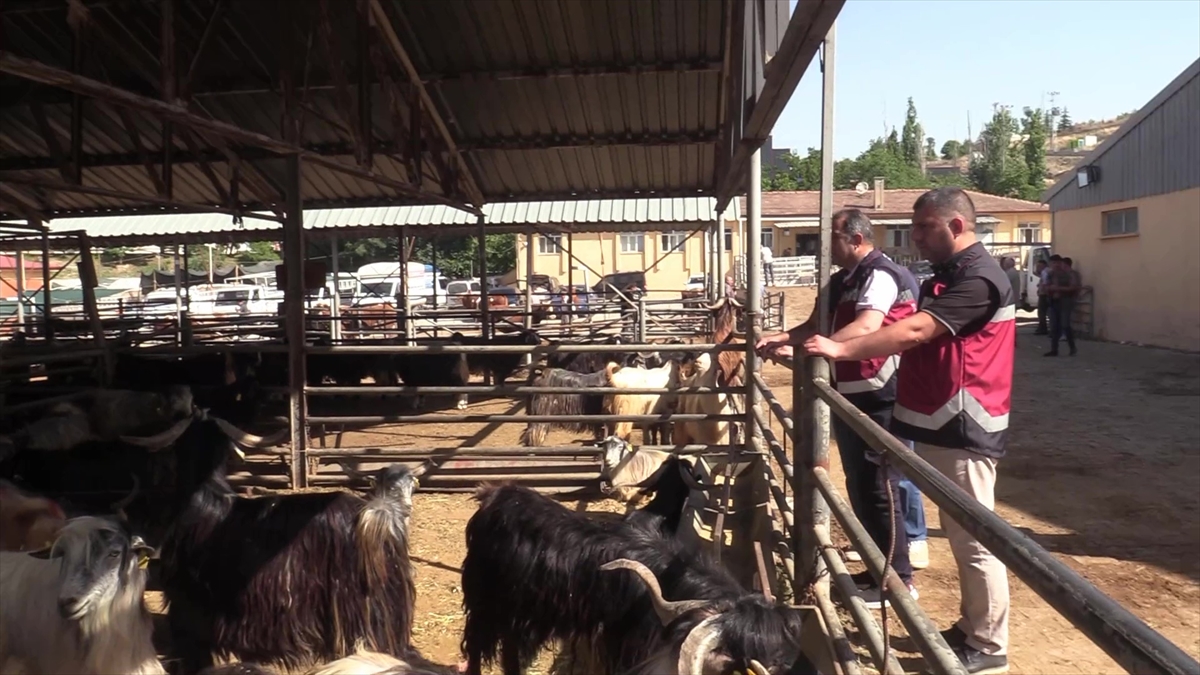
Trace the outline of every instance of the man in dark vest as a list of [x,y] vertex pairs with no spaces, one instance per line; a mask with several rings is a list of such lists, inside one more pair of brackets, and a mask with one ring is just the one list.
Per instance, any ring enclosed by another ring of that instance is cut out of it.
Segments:
[[[910,271],[894,262],[873,246],[872,223],[860,209],[846,209],[833,214],[831,260],[841,268],[830,280],[833,340],[845,340],[867,334],[906,318],[916,311],[918,286]],[[887,554],[891,530],[895,530],[894,568],[916,598],[900,481],[904,478],[894,467],[884,472],[882,457],[850,427],[835,416],[831,424],[838,445],[852,508],[880,550]],[[837,363],[833,372],[837,390],[885,429],[891,421],[896,392],[898,357],[891,354],[875,358]],[[791,345],[799,344],[816,332],[816,316],[790,331],[763,338],[755,347],[766,357],[790,357]],[[869,607],[879,607],[884,600],[878,585],[868,572],[854,576],[858,585],[866,587],[861,594]]]
[[[897,436],[914,440],[919,455],[988,509],[993,509],[997,461],[1003,457],[1010,410],[1015,336],[1015,301],[1010,284],[1000,267],[975,236],[975,206],[962,189],[946,187],[927,192],[914,203],[912,241],[934,268],[934,275],[923,284],[917,313],[861,337],[840,341],[815,335],[804,344],[807,353],[837,360],[857,362],[902,353],[891,429]],[[956,625],[942,633],[970,674],[1007,673],[1009,591],[1005,565],[943,512],[941,521],[959,570],[962,615]]]

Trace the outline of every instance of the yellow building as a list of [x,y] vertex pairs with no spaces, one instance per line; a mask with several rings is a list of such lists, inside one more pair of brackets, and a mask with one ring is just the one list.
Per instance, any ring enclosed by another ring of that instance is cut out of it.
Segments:
[[1091,286],[1092,334],[1101,339],[1200,351],[1200,222],[1200,116],[1200,59],[1125,122],[1110,138],[1079,162],[1078,167],[1048,190],[1045,197],[1053,214],[1054,252],[1072,258],[1085,286]]
[[[645,271],[650,296],[677,297],[692,278],[706,275],[715,264],[709,260],[709,235],[716,221],[714,198],[665,198],[630,200],[601,200],[580,202],[572,219],[561,217],[534,224],[531,256],[529,250],[531,235],[519,235],[517,242],[517,266],[512,278],[521,284],[532,259],[532,272],[556,278],[559,283],[592,286],[604,275],[620,272]],[[722,269],[728,270],[734,259],[732,252],[725,252]]]

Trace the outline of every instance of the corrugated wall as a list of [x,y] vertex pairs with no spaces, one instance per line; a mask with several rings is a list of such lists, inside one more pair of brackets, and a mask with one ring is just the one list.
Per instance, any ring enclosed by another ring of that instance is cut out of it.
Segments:
[[1092,164],[1100,168],[1099,181],[1081,190],[1073,180],[1063,189],[1048,200],[1052,211],[1084,208],[1200,187],[1200,73],[1193,65],[1191,79],[1128,132],[1113,141],[1114,145],[1103,152]]

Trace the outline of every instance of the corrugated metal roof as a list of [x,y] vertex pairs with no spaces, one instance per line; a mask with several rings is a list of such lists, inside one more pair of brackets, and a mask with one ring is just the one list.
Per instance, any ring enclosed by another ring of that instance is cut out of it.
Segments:
[[[557,201],[492,203],[484,206],[485,225],[489,233],[522,232],[531,227],[580,232],[641,231],[703,225],[716,219],[715,198],[693,198]],[[121,245],[151,243],[247,241],[280,235],[283,227],[277,222],[247,217],[238,225],[231,216],[222,214],[159,214],[155,215],[118,215],[99,217],[58,218],[45,223],[50,232],[57,235],[86,231],[96,244]],[[375,236],[378,229],[405,226],[416,228],[454,229],[473,235],[477,223],[474,217],[458,209],[439,205],[326,209],[304,210],[304,228],[311,232],[334,233],[350,238]]]
[[[371,170],[395,182],[418,185],[427,196],[412,200],[391,189],[308,162],[303,167],[301,197],[310,209],[431,201],[444,194],[438,167],[455,164],[430,124],[423,134],[419,173],[406,158],[413,126],[408,110],[411,83],[391,56],[394,44],[406,52],[463,159],[485,202],[508,200],[690,197],[715,194],[725,112],[741,97],[728,84],[730,64],[743,60],[729,51],[744,49],[752,61],[763,56],[732,34],[730,19],[745,6],[737,0],[444,0],[440,2],[379,1],[386,18],[362,36],[354,2],[328,3],[329,28],[321,31],[322,2],[236,0],[226,3],[187,91],[193,113],[277,139],[282,137],[281,44],[289,38],[295,47],[295,79],[303,100],[300,146],[353,165],[358,121],[355,92],[361,71],[369,76]],[[27,181],[22,187],[0,192],[0,213],[40,210],[48,215],[83,215],[151,206],[125,197],[29,187],[63,182],[71,147],[71,93],[0,74],[0,173]],[[165,125],[151,114],[88,100],[82,109],[81,181],[84,186],[152,198],[164,193],[149,174],[162,172]],[[89,51],[80,75],[152,99],[162,100],[161,3],[88,3]],[[224,149],[178,122],[165,142],[174,150],[173,197],[190,205],[229,205],[232,168]],[[20,10],[3,7],[8,53],[62,69],[70,68],[73,39],[64,3],[22,3]],[[236,200],[243,209],[265,209],[282,202],[285,168],[273,150],[230,143],[242,176]],[[175,53],[182,80],[218,5],[216,0],[190,0],[175,9]],[[385,63],[355,68],[356,47],[367,44],[382,51]],[[350,101],[342,101],[333,64],[342,64]],[[545,222],[578,219],[562,206]],[[786,12],[767,12],[769,22],[786,22]],[[394,33],[397,44],[381,38],[383,26]],[[767,35],[782,34],[782,26],[770,25]],[[835,16],[840,5],[819,10]]]

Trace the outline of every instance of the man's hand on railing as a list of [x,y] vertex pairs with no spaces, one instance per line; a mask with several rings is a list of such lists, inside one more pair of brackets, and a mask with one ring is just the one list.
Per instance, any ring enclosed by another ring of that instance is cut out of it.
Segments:
[[766,357],[771,350],[780,346],[787,345],[792,336],[787,332],[781,332],[761,337],[755,344],[755,349],[761,356]]
[[785,343],[783,344],[772,344],[758,350],[761,357],[778,363],[790,362],[793,358],[794,347]]
[[804,350],[807,355],[823,356],[833,360],[837,360],[844,354],[845,344],[834,341],[825,336],[815,335],[804,342]]

